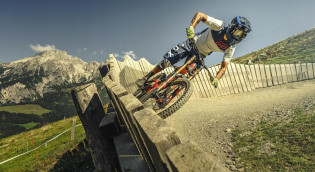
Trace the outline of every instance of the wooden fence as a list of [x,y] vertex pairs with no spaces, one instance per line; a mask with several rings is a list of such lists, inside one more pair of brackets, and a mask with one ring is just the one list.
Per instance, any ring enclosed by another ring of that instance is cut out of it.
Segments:
[[227,169],[216,162],[209,153],[205,152],[198,146],[192,142],[182,142],[174,130],[159,116],[151,109],[145,108],[142,103],[125,89],[121,84],[120,68],[116,60],[110,60],[100,67],[100,71],[104,85],[111,100],[106,112],[105,111],[95,84],[91,83],[74,88],[71,92],[76,109],[84,127],[89,145],[91,150],[92,158],[97,171],[153,171],[164,172],[171,171],[175,172],[184,171],[203,171],[216,172],[227,171]]
[[[254,64],[250,65],[230,63],[224,75],[219,82],[219,85],[217,89],[212,86],[209,81],[210,79],[207,72],[203,69],[192,81],[192,83],[194,90],[192,97],[199,98],[208,98],[251,91],[258,88],[262,88],[311,79],[314,79],[315,75],[315,63],[280,64]],[[135,81],[143,76],[151,70],[154,66],[145,59],[143,58],[137,61],[134,60],[127,56],[123,62],[116,60],[114,56],[110,54],[110,59],[118,68],[116,71],[119,76],[121,85],[122,85],[132,94],[137,88]],[[209,67],[209,70],[214,77],[219,69],[219,65]],[[171,67],[161,72],[169,73],[174,69]]]
[[[99,68],[103,82],[111,99],[110,106],[106,113],[105,111],[95,84],[88,84],[75,88],[71,91],[76,108],[85,130],[91,150],[92,157],[97,171],[125,171],[129,170],[140,171],[144,171],[142,167],[123,168],[127,158],[131,159],[139,165],[139,158],[146,163],[146,168],[151,171],[226,171],[227,169],[216,163],[210,154],[206,153],[199,147],[191,142],[183,143],[173,129],[151,109],[145,108],[141,102],[131,94],[138,88],[135,84],[135,80],[142,77],[154,67],[144,59],[141,59],[137,62],[128,57],[122,62],[118,61],[111,55],[109,60]],[[292,64],[250,65],[235,64],[231,63],[228,68],[217,89],[213,88],[209,82],[209,77],[204,70],[195,78],[191,81],[195,88],[193,95],[195,97],[206,98],[250,91],[259,88],[268,87],[287,83],[311,79],[315,78],[314,63]],[[130,156],[123,156],[119,155],[118,147],[130,148],[129,142],[125,146],[117,145],[117,141],[124,131],[128,134],[136,148],[137,153]],[[214,76],[219,69],[219,66],[215,66],[208,68]],[[172,72],[172,67],[161,71],[167,73]]]
[[[122,64],[119,63],[115,60],[109,60],[104,66],[100,68],[101,73],[103,77],[103,82],[106,88],[112,104],[116,112],[117,117],[120,122],[129,133],[141,156],[148,166],[151,171],[157,171],[161,172],[166,171],[214,171],[227,171],[227,169],[216,163],[210,154],[206,153],[198,146],[191,142],[183,143],[173,129],[167,125],[168,124],[151,109],[145,108],[141,102],[131,94],[120,84],[122,81],[121,76],[118,72]],[[132,78],[125,78],[124,80],[131,81]],[[134,75],[138,75],[140,73],[134,73]],[[124,70],[128,67],[124,66]],[[147,68],[150,69],[151,65]]]

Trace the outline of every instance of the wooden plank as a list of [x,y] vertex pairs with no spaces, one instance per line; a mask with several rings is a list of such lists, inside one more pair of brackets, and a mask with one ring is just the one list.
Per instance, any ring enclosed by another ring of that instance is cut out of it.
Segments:
[[89,145],[91,152],[92,157],[95,167],[97,171],[115,171],[119,168],[119,164],[117,155],[115,151],[115,148],[112,143],[114,141],[111,139],[105,139],[102,134],[100,128],[99,130],[99,125],[102,119],[105,115],[105,111],[95,84],[88,84],[81,86],[77,87],[71,90],[71,94],[79,117],[85,130],[86,135]]
[[272,81],[272,77],[270,67],[270,65],[264,65],[265,69],[267,82],[267,86],[269,87],[273,85]]
[[228,79],[229,76],[227,72],[226,70],[222,78],[221,79],[224,84],[224,87],[226,91],[226,95],[231,94],[235,93],[234,92],[228,80],[229,78]]
[[146,60],[143,58],[139,60],[139,61],[143,74],[144,77],[150,70],[148,66],[146,64]]
[[231,63],[231,70],[233,74],[235,80],[235,84],[238,90],[238,93],[244,92],[244,90],[241,83],[240,78],[237,71],[236,66],[234,63]]
[[262,80],[262,76],[260,71],[260,67],[259,64],[256,64],[254,65],[255,73],[257,80],[258,88],[262,88],[263,86]]
[[205,97],[207,98],[211,97],[210,90],[210,86],[207,85],[207,78],[205,76],[204,69],[202,69],[201,72],[200,71],[198,75],[200,76],[201,82],[199,83],[202,87],[203,91],[204,89]]
[[200,94],[201,90],[200,92],[200,87],[198,83],[198,78],[195,76],[191,81],[192,84],[194,88],[193,87],[194,92],[193,90],[193,94],[196,98],[200,98],[203,96]]
[[199,97],[197,92],[196,89],[197,89],[196,87],[197,85],[196,84],[196,80],[194,77],[191,81],[190,79],[191,83],[191,84],[193,88],[193,92],[191,98],[198,98]]
[[138,88],[136,84],[135,83],[137,79],[142,78],[141,75],[142,72],[138,62],[135,62],[134,60],[127,56],[124,62],[125,62],[126,65],[124,69],[126,74],[125,77],[128,77],[130,82],[128,83],[127,83],[126,87],[127,87],[130,93],[134,93]]
[[[214,92],[216,96],[220,96],[221,94],[220,90],[219,89],[214,87],[215,86],[211,86],[212,90],[214,90]],[[216,77],[216,70],[215,72],[214,67],[209,67],[211,68],[208,68],[210,72],[210,74],[214,77]]]
[[283,79],[281,69],[280,64],[275,64],[276,73],[277,73],[278,84],[283,84]]
[[134,122],[135,120],[133,114],[143,109],[143,104],[137,99],[133,96],[129,94],[126,95],[119,98],[119,103],[121,110],[122,108],[123,113],[122,115],[124,119],[124,123],[130,135],[139,151],[139,152],[147,163],[150,169],[152,169],[152,161],[151,156],[148,149],[146,148],[148,147],[146,142],[144,142],[141,136],[141,134],[137,125],[136,126]]
[[298,81],[297,80],[297,73],[295,64],[290,64],[291,74],[293,83],[294,82]]
[[161,118],[151,109],[143,109],[133,114],[135,124],[139,132],[144,143],[146,143],[147,149],[154,163],[155,169],[154,171],[162,171],[160,172],[166,171],[171,168],[167,159],[166,151],[172,147],[181,143],[180,139],[174,130],[168,126],[166,122]]
[[295,64],[297,79],[297,81],[302,81],[303,79],[302,71],[301,66],[300,62],[299,64],[298,62],[297,64]]
[[303,80],[308,80],[309,79],[307,67],[306,63],[302,63],[301,66],[301,71]]
[[118,81],[122,86],[128,90],[128,92],[131,92],[131,89],[127,86],[131,83],[135,81],[131,79],[130,79],[129,75],[130,75],[126,70],[126,63],[124,62],[120,62],[115,59],[116,60],[118,65],[120,69],[119,73],[117,73],[118,77],[119,77],[119,81]]
[[228,171],[226,168],[217,163],[211,155],[205,152],[199,147],[194,144],[189,142],[190,143],[183,143],[173,147],[167,151],[167,156],[172,168],[170,171],[177,172],[192,172],[196,171],[205,172],[224,172]]
[[313,63],[307,63],[307,70],[309,79],[313,79],[314,77],[314,70],[312,64]]
[[239,66],[240,66],[241,71],[244,81],[245,86],[249,92],[250,91],[252,90],[251,87],[250,82],[248,78],[248,73],[247,75],[246,69],[244,64],[240,64]]
[[253,85],[255,89],[258,88],[259,88],[258,81],[256,74],[255,66],[253,65],[248,65],[251,75],[253,81]]
[[[225,83],[222,77],[219,81],[218,88],[219,90],[220,88],[221,94],[222,95],[227,95],[228,93]],[[218,70],[219,72],[220,67],[218,66],[214,66],[214,68],[217,74]]]
[[236,66],[237,71],[240,81],[242,87],[244,91],[245,92],[249,91],[247,85],[246,86],[246,81],[245,81],[241,66],[240,64],[236,64],[235,66]]
[[291,69],[291,64],[285,64],[286,73],[288,82],[289,83],[293,82],[292,74]]
[[288,83],[288,79],[286,70],[285,65],[286,64],[280,64],[281,75],[283,80],[283,84],[284,84]]
[[200,85],[201,81],[200,76],[198,75],[196,75],[194,79],[195,81],[195,88],[197,88],[196,91],[198,95],[199,98],[205,98],[205,94],[203,89],[202,88],[201,83]]
[[249,82],[249,84],[251,88],[251,90],[254,90],[255,88],[255,82],[257,81],[254,81],[254,77],[252,75],[250,68],[251,65],[244,65],[245,67],[246,75]]
[[275,85],[273,86],[278,85],[278,79],[276,69],[275,64],[270,64],[269,67],[270,65],[271,77],[272,81],[272,85]]
[[267,77],[265,69],[265,65],[261,64],[259,64],[259,67],[262,80],[262,85],[264,88],[268,86],[268,85],[267,82],[268,84]]
[[114,142],[119,159],[121,170],[122,171],[137,171],[150,172],[149,168],[139,153],[129,134],[127,132],[123,132],[123,133],[116,137],[114,137]]
[[213,94],[212,86],[210,82],[210,77],[207,71],[205,70],[207,69],[203,69],[200,73],[200,75],[202,75],[204,79],[204,83],[206,86],[207,91],[209,95],[209,97],[214,97],[214,92]]
[[235,80],[232,69],[231,70],[231,65],[228,65],[227,70],[226,72],[228,76],[227,79],[230,87],[231,93],[239,93]]

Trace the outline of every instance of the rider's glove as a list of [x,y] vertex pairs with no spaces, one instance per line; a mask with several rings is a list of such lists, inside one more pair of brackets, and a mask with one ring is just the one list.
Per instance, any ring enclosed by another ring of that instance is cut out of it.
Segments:
[[188,39],[189,39],[193,38],[195,34],[194,32],[194,28],[195,27],[191,26],[187,28],[186,29],[186,34]]
[[216,78],[215,77],[212,81],[210,80],[211,85],[213,85],[216,89],[218,86],[219,80]]

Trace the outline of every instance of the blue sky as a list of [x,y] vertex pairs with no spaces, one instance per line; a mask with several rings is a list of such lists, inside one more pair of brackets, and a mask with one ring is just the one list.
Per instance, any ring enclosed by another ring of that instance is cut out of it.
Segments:
[[[253,30],[245,40],[238,44],[234,56],[237,57],[257,50],[287,38],[293,35],[315,27],[315,0],[309,0],[237,0],[186,0],[114,0],[13,0],[0,0],[0,63],[13,61],[36,54],[31,48],[37,45],[54,47],[66,51],[71,55],[80,57],[84,61],[96,61],[100,62],[108,58],[111,53],[120,55],[129,54],[136,58],[144,57],[150,62],[154,64],[159,62],[167,51],[186,39],[185,29],[189,24],[194,14],[199,11],[228,23],[236,15],[246,16],[251,22]],[[222,59],[223,53],[215,53],[205,59],[208,65],[219,63]],[[207,26],[200,22],[196,29],[197,33]]]

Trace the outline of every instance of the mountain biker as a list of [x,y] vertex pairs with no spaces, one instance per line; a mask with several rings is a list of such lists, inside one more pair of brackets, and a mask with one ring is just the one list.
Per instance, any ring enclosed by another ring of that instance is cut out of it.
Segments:
[[[213,86],[218,87],[218,81],[222,78],[233,55],[235,50],[235,45],[245,38],[246,36],[251,30],[250,22],[244,17],[238,16],[231,20],[230,24],[224,28],[223,21],[216,19],[198,11],[194,16],[190,24],[190,28],[186,28],[187,40],[179,44],[172,49],[164,55],[164,59],[153,68],[147,75],[140,79],[136,80],[136,85],[141,88],[146,84],[146,82],[150,77],[168,67],[173,65],[182,59],[195,55],[204,58],[209,55],[213,52],[223,52],[224,54],[221,66],[216,76],[210,82]],[[209,27],[200,32],[195,34],[194,31],[195,28],[200,21],[203,21]],[[193,39],[195,43],[195,46],[192,45],[190,39]]]

